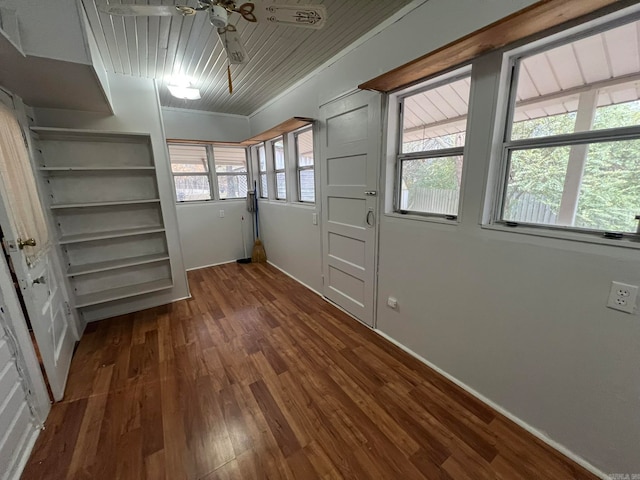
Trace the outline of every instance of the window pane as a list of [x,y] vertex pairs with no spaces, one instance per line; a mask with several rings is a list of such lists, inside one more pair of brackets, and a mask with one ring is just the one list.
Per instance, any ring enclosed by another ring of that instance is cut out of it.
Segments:
[[[503,220],[550,225],[558,225],[617,232],[636,232],[637,222],[634,218],[640,211],[640,140],[597,143],[586,145],[551,147],[512,151],[503,214]],[[584,159],[584,172],[577,191],[571,191],[572,182],[565,182],[568,175],[580,176],[582,169],[582,159]]]
[[172,172],[179,173],[187,173],[208,172],[207,153],[205,146],[197,145],[184,145],[168,144]]
[[211,194],[208,175],[195,175],[193,176],[176,176],[174,177],[177,201],[186,201],[209,200],[211,199]]
[[523,58],[520,62],[517,83],[515,111],[511,139],[533,138],[584,131],[640,125],[640,91],[635,80],[629,80],[628,76],[640,73],[640,63],[636,48],[620,48],[621,45],[637,45],[637,30],[640,26],[640,21],[621,26]]
[[267,174],[260,174],[260,197],[263,198],[268,198],[268,189]]
[[283,141],[281,138],[280,140],[273,142],[273,146],[274,164],[276,170],[280,170],[285,168],[284,163],[284,150]]
[[447,84],[409,96],[404,99],[402,115],[403,128],[401,153],[408,153],[464,146],[470,88],[470,77],[466,77]]
[[276,194],[276,198],[282,200],[286,199],[286,180],[285,175],[282,171],[281,173],[276,173],[276,185],[277,189]]
[[245,198],[247,194],[247,177],[244,175],[223,175],[219,174],[217,178],[219,193],[221,199],[240,198]]
[[220,147],[214,147],[213,151],[214,155],[214,161],[216,172],[221,173],[233,173],[231,172],[243,173],[247,172],[246,152],[244,148]]
[[300,198],[300,201],[309,202],[315,202],[315,177],[313,169],[308,169],[299,171]]
[[312,130],[308,130],[298,134],[296,137],[297,146],[298,164],[299,167],[310,166],[314,165],[313,136]]
[[264,145],[259,145],[257,149],[259,164],[259,171],[261,172],[265,172],[266,170],[266,158],[265,149]]
[[457,215],[458,208],[463,160],[463,156],[453,156],[411,160],[403,160],[402,167],[400,209],[445,215]]

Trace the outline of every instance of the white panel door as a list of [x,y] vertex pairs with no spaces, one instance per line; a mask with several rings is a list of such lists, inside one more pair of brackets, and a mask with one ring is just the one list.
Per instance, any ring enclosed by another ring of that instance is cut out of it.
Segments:
[[33,438],[37,433],[37,421],[30,408],[28,396],[28,388],[18,368],[16,346],[9,334],[8,326],[4,323],[5,306],[0,294],[0,479],[5,480],[17,476],[21,464],[29,453]]
[[[52,247],[45,251],[38,261],[31,265],[27,264],[26,258],[18,244],[19,234],[8,213],[5,199],[0,198],[0,223],[4,236],[3,241],[9,253],[26,307],[50,386],[55,400],[62,400],[71,359],[77,337],[65,295],[58,282],[61,276]],[[24,128],[25,140],[27,135]],[[35,238],[36,243],[40,239]]]
[[322,106],[320,110],[321,126],[321,182],[322,202],[324,295],[369,326],[374,326],[375,283],[378,198],[377,190],[380,161],[381,115],[381,95],[373,92],[357,92]]

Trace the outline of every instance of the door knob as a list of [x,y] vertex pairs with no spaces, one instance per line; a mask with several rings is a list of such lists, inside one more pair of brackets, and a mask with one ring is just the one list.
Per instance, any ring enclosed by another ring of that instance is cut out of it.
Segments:
[[33,285],[38,284],[46,284],[46,279],[44,275],[33,280],[32,283]]
[[20,250],[25,249],[23,248],[27,246],[32,247],[36,246],[36,240],[32,238],[29,238],[25,240],[23,240],[20,238],[18,238],[17,241],[18,246]]

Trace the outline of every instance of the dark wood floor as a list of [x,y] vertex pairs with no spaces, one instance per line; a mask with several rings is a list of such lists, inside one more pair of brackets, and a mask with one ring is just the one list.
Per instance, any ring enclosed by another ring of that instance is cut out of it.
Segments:
[[503,417],[303,287],[269,266],[230,264],[189,273],[193,299],[89,325],[73,360],[65,400],[54,406],[23,475],[24,479],[263,479],[505,479],[589,479],[596,478]]

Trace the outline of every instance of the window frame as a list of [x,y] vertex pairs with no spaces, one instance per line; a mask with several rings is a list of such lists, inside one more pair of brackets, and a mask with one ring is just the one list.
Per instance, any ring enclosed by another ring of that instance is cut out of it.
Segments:
[[[407,153],[402,153],[404,122],[405,99],[427,91],[432,90],[465,78],[472,80],[472,62],[449,72],[445,72],[423,82],[418,86],[409,87],[393,96],[397,106],[397,118],[398,129],[396,133],[396,142],[393,191],[393,210],[395,214],[419,216],[428,219],[450,222],[457,222],[462,209],[465,163],[468,133],[471,104],[471,92],[468,100],[467,119],[467,124],[465,128],[465,141],[463,146],[450,148]],[[462,179],[458,199],[458,208],[455,215],[404,209],[401,208],[403,162],[433,158],[444,158],[452,156],[463,156]]]
[[[208,145],[203,145],[198,143],[174,142],[167,141],[167,151],[169,155],[169,164],[172,177],[173,189],[175,201],[176,204],[181,204],[199,202],[209,202],[215,200],[215,188],[212,173],[212,165],[208,147]],[[173,172],[173,163],[171,157],[171,152],[170,145],[190,147],[200,147],[204,148],[206,157],[206,164],[207,172]],[[179,176],[185,177],[192,176],[203,176],[208,178],[210,199],[178,200],[177,186],[175,180]]]
[[[258,192],[258,197],[264,199],[269,199],[269,185],[268,164],[266,142],[263,142],[257,145],[256,144],[254,151],[255,151],[258,175],[257,174]],[[260,160],[260,151],[262,150],[264,154],[264,159],[265,169],[263,170],[261,169]],[[264,186],[267,188],[263,188],[262,178],[263,174],[265,178]]]
[[[292,133],[295,149],[295,165],[297,181],[297,202],[310,205],[315,205],[317,201],[316,193],[315,176],[316,157],[315,152],[315,134],[313,125],[309,125],[297,130]],[[307,166],[300,166],[300,157],[298,140],[298,136],[307,132],[311,132],[312,136],[313,161],[313,165]],[[301,181],[301,171],[312,170],[314,173],[314,201],[302,200]]]
[[[289,191],[287,184],[287,154],[286,156],[287,147],[285,139],[286,134],[285,134],[272,138],[269,142],[271,153],[271,162],[274,191],[273,199],[280,202],[287,202]],[[283,168],[279,169],[276,166],[275,144],[279,141],[281,141],[283,146]],[[285,195],[284,198],[279,197],[277,175],[280,173],[284,174]]]
[[594,27],[581,26],[578,31],[572,31],[565,35],[561,32],[505,52],[503,66],[508,69],[503,88],[507,92],[503,108],[495,113],[502,118],[495,136],[500,144],[496,152],[498,163],[497,179],[490,219],[487,225],[537,235],[554,237],[565,236],[579,240],[618,245],[621,240],[636,242],[640,239],[639,229],[635,232],[625,232],[570,226],[505,220],[504,216],[512,152],[541,148],[561,147],[579,145],[590,145],[599,143],[635,140],[640,140],[640,125],[618,127],[512,140],[512,132],[514,123],[520,67],[524,59],[607,31],[640,19],[640,12],[603,22]]
[[[204,142],[172,141],[168,140],[166,143],[169,156],[169,165],[173,183],[173,191],[176,204],[182,204],[202,202],[210,202],[242,200],[246,197],[220,198],[220,194],[218,180],[218,176],[245,176],[247,180],[247,190],[251,192],[250,185],[250,176],[248,151],[247,147],[238,146],[238,147],[226,144],[211,142]],[[196,147],[200,147],[205,148],[207,172],[173,172],[169,145]],[[178,176],[207,176],[209,183],[210,199],[186,200],[178,200],[175,179]],[[246,172],[217,173],[216,169],[214,151],[216,145],[225,148],[236,148],[245,150],[245,158]]]
[[[212,164],[213,168],[211,172],[215,182],[215,189],[216,199],[221,201],[228,200],[237,200],[244,199],[247,197],[233,197],[221,198],[218,178],[221,177],[244,176],[246,178],[247,192],[251,191],[250,189],[249,166],[249,157],[246,147],[217,144],[210,144],[210,161]],[[219,148],[231,148],[245,151],[244,152],[245,164],[245,172],[218,172],[216,168],[215,151],[216,146]]]

